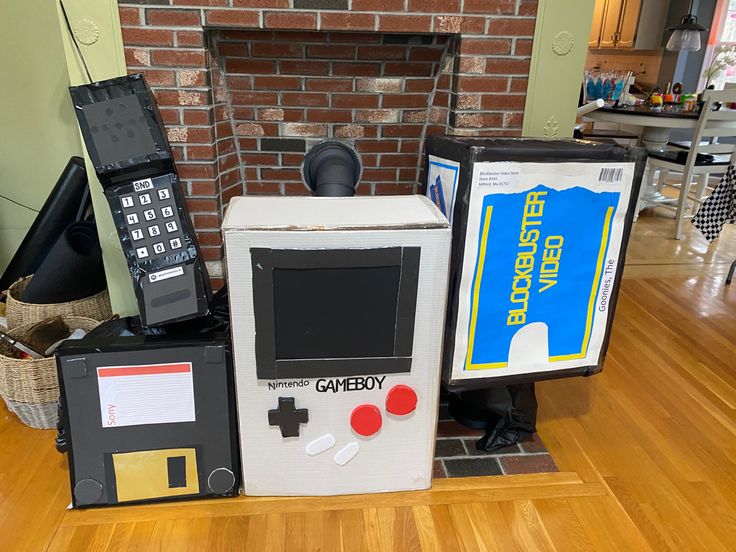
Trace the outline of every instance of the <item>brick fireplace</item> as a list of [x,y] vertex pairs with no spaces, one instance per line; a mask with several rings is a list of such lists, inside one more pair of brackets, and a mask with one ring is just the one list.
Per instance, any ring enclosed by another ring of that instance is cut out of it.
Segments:
[[311,145],[326,138],[348,141],[360,154],[365,167],[358,194],[403,194],[416,192],[421,178],[425,136],[440,133],[463,135],[518,135],[521,130],[537,4],[532,0],[127,0],[119,6],[128,71],[143,73],[156,95],[167,129],[203,253],[216,285],[220,284],[222,247],[219,226],[229,198],[244,194],[307,194],[300,175],[301,158]]

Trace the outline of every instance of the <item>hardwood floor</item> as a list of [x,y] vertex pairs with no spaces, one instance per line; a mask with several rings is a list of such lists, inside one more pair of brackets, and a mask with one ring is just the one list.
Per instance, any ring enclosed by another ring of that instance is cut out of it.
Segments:
[[736,285],[724,287],[725,272],[736,255],[736,229],[731,228],[707,251],[703,239],[693,233],[679,243],[669,239],[672,221],[658,216],[642,216],[636,225],[605,370],[598,376],[539,383],[539,434],[560,468],[560,473],[438,480],[431,491],[327,498],[238,498],[80,511],[67,510],[69,495],[65,458],[53,450],[53,433],[25,428],[2,406],[0,417],[0,550],[178,550],[302,550],[387,551],[642,550],[733,550],[736,546]]

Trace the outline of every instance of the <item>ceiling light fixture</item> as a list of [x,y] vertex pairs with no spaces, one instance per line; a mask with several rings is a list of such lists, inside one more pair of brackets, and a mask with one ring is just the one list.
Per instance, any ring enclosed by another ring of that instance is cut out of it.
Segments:
[[693,0],[691,0],[688,14],[682,17],[679,25],[665,29],[672,32],[665,48],[669,51],[698,51],[701,47],[701,42],[700,33],[709,30],[697,23],[697,17],[692,14]]

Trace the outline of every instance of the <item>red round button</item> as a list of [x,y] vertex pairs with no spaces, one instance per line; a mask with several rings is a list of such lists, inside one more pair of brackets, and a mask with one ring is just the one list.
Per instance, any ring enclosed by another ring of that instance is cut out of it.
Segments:
[[417,401],[417,394],[412,388],[406,385],[400,384],[391,388],[387,394],[386,403],[386,410],[390,413],[396,415],[405,415],[411,413],[416,409]]
[[382,425],[382,419],[380,411],[375,405],[369,404],[363,404],[356,407],[351,413],[350,422],[351,426],[356,433],[363,436],[370,436],[378,432]]

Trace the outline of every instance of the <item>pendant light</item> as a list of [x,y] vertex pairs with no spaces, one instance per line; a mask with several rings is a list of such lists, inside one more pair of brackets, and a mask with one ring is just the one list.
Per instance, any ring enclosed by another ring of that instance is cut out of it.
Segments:
[[667,43],[666,48],[669,51],[698,51],[701,47],[701,42],[700,33],[709,31],[705,28],[697,23],[697,17],[692,14],[693,0],[691,0],[688,14],[682,17],[681,22],[677,26],[666,29],[668,31],[673,31]]

